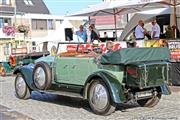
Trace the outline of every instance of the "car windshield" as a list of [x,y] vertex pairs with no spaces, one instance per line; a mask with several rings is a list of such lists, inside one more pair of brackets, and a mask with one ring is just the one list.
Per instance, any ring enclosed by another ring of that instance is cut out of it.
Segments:
[[100,47],[95,45],[90,44],[78,43],[58,43],[57,54],[58,55],[62,57],[95,57],[101,55],[102,51]]

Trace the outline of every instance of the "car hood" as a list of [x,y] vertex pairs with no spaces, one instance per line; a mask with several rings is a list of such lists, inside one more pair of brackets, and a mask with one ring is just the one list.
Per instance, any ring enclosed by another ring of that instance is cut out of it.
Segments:
[[54,62],[55,58],[55,56],[49,56],[51,55],[43,57],[42,57],[36,60],[35,59],[35,63],[40,62],[45,62],[49,64],[52,64],[50,63]]

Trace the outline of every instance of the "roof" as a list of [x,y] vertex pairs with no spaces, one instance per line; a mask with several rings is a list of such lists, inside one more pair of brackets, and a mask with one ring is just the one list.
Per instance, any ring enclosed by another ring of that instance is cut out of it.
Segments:
[[16,0],[17,12],[29,13],[42,14],[50,14],[50,13],[47,7],[43,1],[44,0],[31,0],[33,4],[34,5],[26,5],[24,1],[25,0]]
[[[16,12],[17,14],[24,13],[39,14],[50,14],[49,10],[43,1],[44,0],[29,0],[32,1],[32,5],[28,4],[30,5],[25,5],[27,4],[23,1],[27,1],[25,0],[16,0]],[[15,12],[15,7],[9,6],[4,6],[0,7],[0,14],[7,14],[5,15],[10,14],[14,14]]]

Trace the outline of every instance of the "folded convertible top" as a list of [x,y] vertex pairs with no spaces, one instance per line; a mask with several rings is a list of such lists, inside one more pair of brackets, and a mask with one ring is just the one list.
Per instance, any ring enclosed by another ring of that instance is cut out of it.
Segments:
[[137,62],[147,61],[166,61],[170,60],[170,52],[168,48],[164,47],[160,47],[156,48],[152,47],[150,48],[123,48],[118,50],[111,53],[107,53],[102,55],[101,59],[101,63],[104,64],[129,64]]

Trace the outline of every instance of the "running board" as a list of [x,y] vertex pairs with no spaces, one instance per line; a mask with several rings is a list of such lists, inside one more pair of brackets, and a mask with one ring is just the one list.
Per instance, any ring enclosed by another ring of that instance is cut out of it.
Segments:
[[41,93],[45,93],[57,95],[65,96],[77,98],[82,98],[83,100],[84,97],[78,93],[69,92],[67,91],[53,91],[47,90],[49,91],[40,91]]

